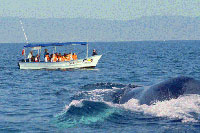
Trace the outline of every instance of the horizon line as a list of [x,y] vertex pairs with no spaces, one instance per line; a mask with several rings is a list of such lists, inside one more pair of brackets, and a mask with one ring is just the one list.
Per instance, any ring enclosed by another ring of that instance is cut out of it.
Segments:
[[137,17],[133,19],[117,19],[101,18],[95,18],[79,17],[73,17],[75,18],[71,17],[27,17],[11,16],[0,16],[0,18],[11,18],[26,19],[86,19],[101,20],[116,21],[128,21],[135,20],[143,18],[152,17],[183,17],[192,18],[196,18],[200,17],[200,16],[191,16],[175,15],[168,15],[170,16],[166,15],[154,15],[150,16],[145,16]]
[[[174,39],[176,40],[140,40],[136,41],[138,40],[128,41],[90,41],[92,42],[89,41],[88,43],[113,43],[117,42],[115,43],[120,42],[163,42],[178,41],[200,41],[200,40],[178,40]],[[0,44],[13,44],[11,43],[18,44],[27,44],[26,42],[0,42]],[[56,42],[51,41],[49,42],[33,42],[27,43],[29,44],[32,43],[30,44],[34,43],[32,44],[39,43],[58,43]],[[67,42],[69,41],[65,41],[63,42]],[[80,42],[82,41],[77,41]]]

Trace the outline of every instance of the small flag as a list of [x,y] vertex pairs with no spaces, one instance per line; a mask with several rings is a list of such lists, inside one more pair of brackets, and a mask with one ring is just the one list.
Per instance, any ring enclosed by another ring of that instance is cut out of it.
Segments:
[[23,48],[22,53],[23,56],[25,51],[25,50]]

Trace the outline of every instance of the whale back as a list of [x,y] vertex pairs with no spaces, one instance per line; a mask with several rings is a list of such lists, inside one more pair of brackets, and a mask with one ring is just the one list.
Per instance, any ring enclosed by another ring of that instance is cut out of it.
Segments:
[[135,88],[130,88],[125,90],[123,94],[119,100],[119,103],[122,104],[126,103],[127,102],[131,99],[134,98],[135,99],[139,99],[140,95],[144,89],[144,87],[139,87]]
[[182,77],[173,78],[166,81],[162,82],[147,89],[143,91],[140,97],[140,104],[145,104],[149,105],[157,101],[161,101],[168,100],[173,98],[177,98],[181,95],[186,94],[195,94],[200,91],[198,91],[200,86],[200,85],[199,81],[194,80],[194,79],[189,77],[185,77],[181,76]]
[[131,99],[134,98],[134,99],[138,99],[140,104],[145,104],[149,105],[154,103],[158,101],[170,100],[171,99],[177,98],[182,95],[187,94],[200,94],[200,81],[193,79],[193,78],[181,76],[182,77],[178,77],[170,79],[155,85],[150,87],[141,87],[124,89],[123,93],[120,94],[120,98],[117,101],[117,103],[123,104],[127,102]]

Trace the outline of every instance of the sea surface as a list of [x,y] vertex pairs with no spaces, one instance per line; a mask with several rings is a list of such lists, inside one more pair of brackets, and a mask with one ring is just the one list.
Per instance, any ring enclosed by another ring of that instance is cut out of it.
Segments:
[[[115,104],[102,99],[114,89],[122,88],[128,85],[151,86],[171,78],[179,76],[188,76],[200,81],[200,41],[140,41],[138,42],[97,42],[89,43],[89,53],[91,56],[93,48],[97,50],[98,54],[103,54],[96,68],[92,69],[60,70],[20,70],[18,66],[18,60],[24,59],[21,54],[24,44],[0,44],[0,132],[79,132],[112,132],[119,133],[123,132],[127,133],[131,132],[153,132],[193,132],[195,133],[200,132],[200,96],[195,94],[183,96],[177,99],[173,99],[156,103],[152,105],[139,105],[137,99],[132,99],[124,104]],[[57,47],[56,51],[61,53],[68,52],[76,52],[79,58],[85,58],[86,47],[82,46],[72,46],[68,47]],[[53,53],[53,48],[48,48],[49,52]],[[45,51],[42,48],[42,53]]]

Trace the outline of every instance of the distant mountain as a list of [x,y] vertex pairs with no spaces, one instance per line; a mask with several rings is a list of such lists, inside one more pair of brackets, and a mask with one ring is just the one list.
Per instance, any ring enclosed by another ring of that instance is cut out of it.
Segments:
[[[87,19],[83,18],[70,19],[56,18],[41,19],[29,18],[25,18],[21,19],[23,23],[26,33],[30,42],[54,42],[77,41],[129,41],[152,40],[200,40],[200,17],[192,18],[194,17],[172,16],[153,16],[151,17],[143,17],[138,19],[126,21],[116,20]],[[19,18],[9,17],[2,17],[0,20],[0,42],[5,42],[10,43],[25,42],[24,36],[20,26]]]

